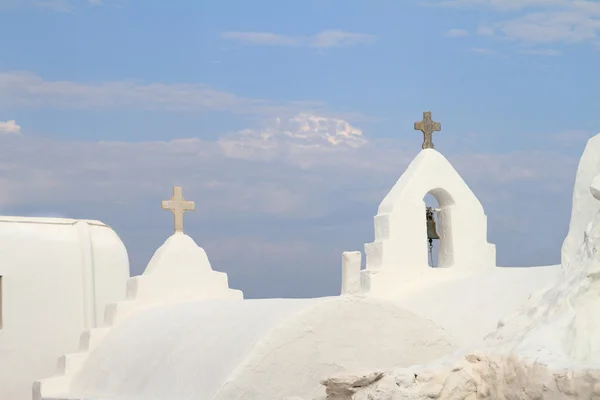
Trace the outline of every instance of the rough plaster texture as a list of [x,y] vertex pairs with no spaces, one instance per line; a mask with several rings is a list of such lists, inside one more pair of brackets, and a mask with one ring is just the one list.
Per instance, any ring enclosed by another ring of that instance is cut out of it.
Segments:
[[69,392],[74,377],[97,346],[102,343],[105,337],[110,337],[114,327],[145,310],[175,303],[203,300],[220,299],[231,300],[238,304],[243,298],[243,292],[229,288],[227,274],[213,270],[204,250],[198,246],[192,238],[177,231],[157,250],[141,276],[132,277],[127,281],[126,300],[106,305],[104,325],[102,329],[84,330],[80,335],[78,352],[67,354],[60,359],[54,376],[34,383],[33,396],[35,400],[43,398],[52,398]]
[[438,215],[438,231],[440,238],[438,257],[438,268],[473,269],[482,269],[496,267],[495,246],[487,242],[487,219],[481,204],[473,193],[445,157],[433,149],[425,149],[420,152],[381,203],[374,219],[375,233],[375,242],[364,245],[367,258],[367,268],[364,272],[369,290],[374,294],[385,297],[395,292],[398,283],[420,273],[428,267],[428,251],[426,237],[425,208],[424,197],[429,193],[436,198],[441,209]]
[[456,350],[447,333],[427,319],[417,316],[391,302],[354,296],[344,296],[336,298],[306,299],[272,299],[236,301],[221,300],[181,303],[138,313],[114,328],[90,355],[76,376],[69,392],[63,394],[62,399],[97,398],[105,400],[128,399],[161,399],[277,400],[294,395],[313,396],[322,391],[319,381],[330,374],[363,366],[385,365],[391,367],[399,363],[405,366],[433,360]]
[[0,221],[0,274],[3,283],[2,294],[2,326],[0,330],[0,400],[30,400],[32,381],[53,374],[59,355],[77,350],[78,338],[82,330],[96,327],[101,324],[104,308],[108,304],[125,298],[125,287],[129,272],[128,255],[122,242],[114,231],[99,221],[45,218],[9,217],[1,216]]
[[[484,344],[426,365],[390,370],[372,370],[368,372],[336,375],[324,381],[328,400],[439,399],[484,399],[497,400],[520,399],[524,400],[593,399],[600,398],[600,215],[597,205],[584,200],[584,190],[600,201],[600,175],[587,179],[598,167],[596,163],[587,161],[596,158],[600,149],[590,150],[589,143],[587,148],[577,174],[573,210],[575,221],[571,222],[570,236],[578,224],[584,230],[580,233],[581,243],[574,255],[568,254],[553,285],[535,294],[513,314],[502,319],[494,332],[487,336]],[[592,214],[591,220],[584,221],[582,216]],[[567,248],[575,243],[566,241]]]
[[585,228],[600,208],[600,202],[596,201],[590,192],[590,186],[595,176],[600,173],[600,134],[589,139],[579,163],[573,194],[572,209],[569,231],[563,243],[562,250],[562,264],[566,265],[574,259],[583,241]]
[[600,279],[600,213],[586,231],[584,242],[577,256],[568,266],[564,266],[554,286],[536,295],[516,313],[501,322],[498,330],[489,335],[485,344],[455,357],[446,358],[429,365],[394,369],[390,371],[380,370],[349,375],[338,375],[324,381],[328,400],[363,399],[379,400],[404,399],[422,400],[431,399],[481,399],[498,400],[521,399],[525,400],[584,399],[600,399],[600,297],[598,290]]

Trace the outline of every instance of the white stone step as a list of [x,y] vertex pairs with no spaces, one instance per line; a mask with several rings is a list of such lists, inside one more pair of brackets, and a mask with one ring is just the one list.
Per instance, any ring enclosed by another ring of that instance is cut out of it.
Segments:
[[82,333],[80,337],[79,352],[88,352],[94,349],[104,338],[110,330],[110,328],[96,328],[98,329],[87,330]]
[[88,353],[70,353],[72,354],[67,354],[60,357],[57,364],[56,374],[57,376],[64,375],[70,375],[78,371],[88,357]]
[[70,379],[63,376],[54,377],[45,379],[33,383],[32,392],[32,400],[62,400],[66,398],[60,395],[62,393],[67,393],[70,387]]
[[135,276],[128,279],[126,287],[126,299],[129,300],[133,300],[137,298],[142,280],[144,279],[144,276]]

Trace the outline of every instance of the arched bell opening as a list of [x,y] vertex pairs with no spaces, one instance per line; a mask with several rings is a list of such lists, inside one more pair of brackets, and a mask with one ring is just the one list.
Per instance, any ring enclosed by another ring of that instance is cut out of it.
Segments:
[[424,219],[426,226],[426,244],[428,255],[428,263],[431,268],[441,268],[451,267],[454,261],[453,252],[451,216],[454,203],[452,196],[445,189],[435,189],[428,192],[424,197],[425,211]]
[[425,217],[427,241],[428,259],[428,266],[434,268],[438,265],[438,255],[440,235],[437,232],[436,216],[440,208],[437,199],[432,194],[428,193],[424,198],[425,208]]

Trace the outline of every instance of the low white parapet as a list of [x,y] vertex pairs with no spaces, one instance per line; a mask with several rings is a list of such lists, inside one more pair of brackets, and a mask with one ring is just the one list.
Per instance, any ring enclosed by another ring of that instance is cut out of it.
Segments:
[[355,251],[353,252],[343,252],[342,257],[342,285],[341,294],[344,295],[362,294],[361,277],[361,267],[362,255],[360,251]]

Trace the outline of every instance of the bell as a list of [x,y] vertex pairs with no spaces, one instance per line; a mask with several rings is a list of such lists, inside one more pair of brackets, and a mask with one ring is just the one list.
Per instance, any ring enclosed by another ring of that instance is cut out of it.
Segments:
[[440,238],[436,230],[436,226],[432,210],[429,206],[426,210],[426,218],[427,232],[427,236],[428,240],[440,239]]

